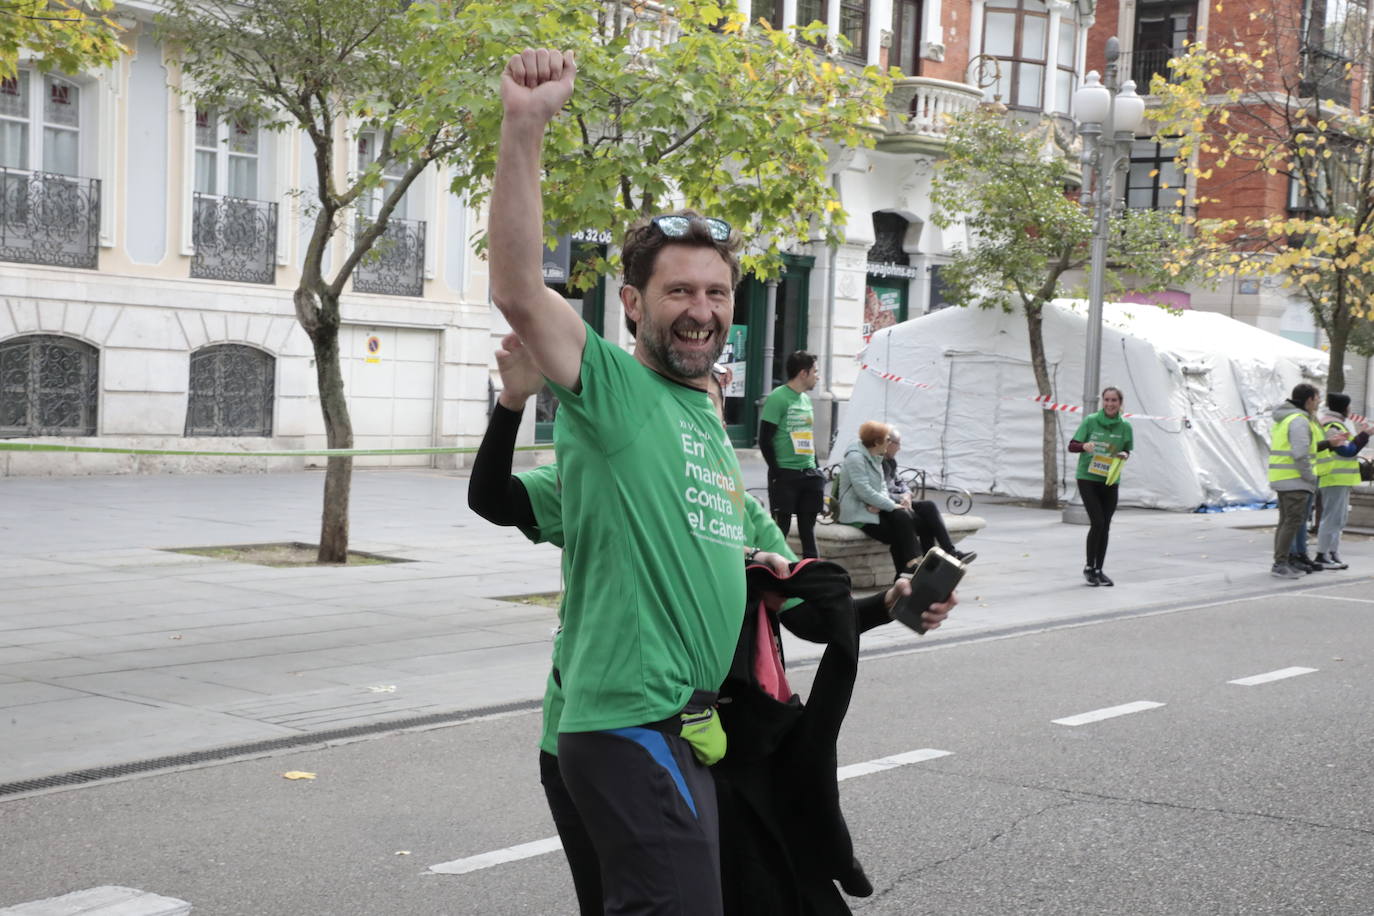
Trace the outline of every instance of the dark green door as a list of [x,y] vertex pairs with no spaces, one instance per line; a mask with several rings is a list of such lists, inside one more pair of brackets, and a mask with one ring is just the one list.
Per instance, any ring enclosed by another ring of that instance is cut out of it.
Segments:
[[784,273],[777,288],[774,322],[774,355],[769,367],[763,367],[764,336],[763,329],[767,312],[767,289],[765,283],[747,276],[736,291],[734,322],[731,337],[735,379],[727,392],[725,411],[727,429],[734,444],[745,448],[756,443],[760,399],[763,393],[765,370],[771,378],[771,388],[785,383],[785,363],[787,356],[806,345],[808,326],[809,280],[814,258],[786,255],[784,259]]

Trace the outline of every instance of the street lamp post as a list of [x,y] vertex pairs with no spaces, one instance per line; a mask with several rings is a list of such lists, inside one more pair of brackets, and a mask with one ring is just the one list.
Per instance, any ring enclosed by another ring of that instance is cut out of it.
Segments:
[[[1113,36],[1107,40],[1105,49],[1106,75],[1105,85],[1096,71],[1090,71],[1074,96],[1073,105],[1077,131],[1082,140],[1083,185],[1080,200],[1093,216],[1090,259],[1089,311],[1086,337],[1083,406],[1085,416],[1097,409],[1100,375],[1102,319],[1110,215],[1117,201],[1117,175],[1129,166],[1131,148],[1144,116],[1145,102],[1136,92],[1135,82],[1128,80],[1117,86],[1120,41]],[[1064,522],[1087,525],[1087,517],[1081,505],[1074,502],[1071,493],[1064,510]]]

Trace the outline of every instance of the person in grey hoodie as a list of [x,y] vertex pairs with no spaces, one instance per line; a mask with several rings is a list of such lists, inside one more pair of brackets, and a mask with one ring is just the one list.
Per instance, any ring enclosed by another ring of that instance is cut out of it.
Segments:
[[1276,407],[1272,415],[1273,425],[1268,472],[1269,484],[1278,496],[1279,520],[1275,534],[1272,576],[1288,579],[1298,578],[1316,568],[1306,557],[1299,558],[1291,554],[1294,538],[1305,523],[1311,501],[1317,490],[1318,482],[1314,462],[1318,449],[1344,442],[1343,436],[1336,442],[1325,440],[1314,415],[1319,403],[1319,391],[1311,384],[1299,383],[1292,391],[1290,398]]

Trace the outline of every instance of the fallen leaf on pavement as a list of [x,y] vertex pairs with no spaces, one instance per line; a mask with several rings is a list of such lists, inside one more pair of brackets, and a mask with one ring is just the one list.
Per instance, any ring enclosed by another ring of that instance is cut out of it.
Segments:
[[300,771],[290,771],[282,774],[284,778],[292,780],[313,780],[317,777],[315,773]]

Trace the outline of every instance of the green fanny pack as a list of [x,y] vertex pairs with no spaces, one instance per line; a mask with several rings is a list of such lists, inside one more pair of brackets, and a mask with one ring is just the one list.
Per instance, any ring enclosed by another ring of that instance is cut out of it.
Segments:
[[680,714],[680,736],[691,745],[695,756],[703,765],[710,766],[718,762],[726,755],[727,737],[715,705],[717,694],[705,691],[697,691]]

